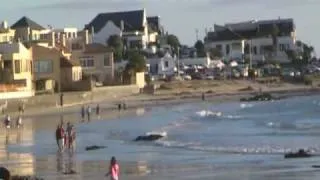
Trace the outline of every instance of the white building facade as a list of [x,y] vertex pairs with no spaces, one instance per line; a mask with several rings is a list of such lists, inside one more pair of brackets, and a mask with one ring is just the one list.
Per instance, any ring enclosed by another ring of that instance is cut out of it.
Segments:
[[115,35],[122,37],[125,45],[129,48],[133,48],[138,47],[143,49],[147,48],[148,44],[157,40],[157,35],[158,33],[154,31],[150,31],[149,25],[147,20],[146,11],[144,8],[143,10],[129,11],[122,12],[102,13],[97,15],[90,23],[85,26],[85,29],[89,30],[93,35],[93,43],[97,43],[106,44],[110,36]]
[[[292,19],[277,19],[279,20],[256,21],[252,21],[240,23],[232,24],[227,24],[223,26],[215,25],[215,32],[209,32],[206,37],[205,42],[205,46],[207,50],[214,48],[219,49],[222,55],[224,60],[242,60],[246,58],[251,58],[252,62],[266,61],[271,60],[279,61],[281,63],[285,63],[290,61],[287,56],[286,51],[289,50],[296,50],[296,32],[294,23]],[[274,42],[272,36],[273,31],[278,31],[276,46],[276,54],[274,50]],[[273,30],[276,28],[278,30]]]

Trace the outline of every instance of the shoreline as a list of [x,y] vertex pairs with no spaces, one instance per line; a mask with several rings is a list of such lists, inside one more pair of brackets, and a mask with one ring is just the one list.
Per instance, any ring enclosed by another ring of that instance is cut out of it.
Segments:
[[[124,98],[123,102],[125,102],[127,106],[127,110],[133,109],[138,108],[142,108],[146,106],[150,107],[170,104],[174,105],[175,104],[194,102],[198,101],[201,102],[202,92],[192,92],[188,93],[184,93],[176,94],[178,93],[164,94],[165,95],[159,94],[155,95],[147,94],[137,94],[129,96]],[[101,105],[101,111],[113,112],[112,111],[118,112],[117,104],[122,100],[113,100],[101,99],[103,100],[88,102],[83,102],[75,103],[62,107],[37,108],[26,110],[24,116],[30,117],[37,116],[57,114],[59,113],[65,115],[72,113],[80,112],[80,107],[83,105],[89,104],[93,105],[93,111],[95,108],[96,103]],[[205,101],[210,102],[240,101],[240,98],[245,97],[251,96],[257,93],[257,91],[252,90],[248,91],[243,91],[220,93],[205,93]],[[273,94],[282,98],[286,98],[302,96],[310,96],[320,94],[320,88],[299,88],[295,89],[271,90],[262,91],[264,92]],[[11,113],[15,116],[18,115],[18,111]],[[125,110],[121,110],[121,112],[127,111]]]

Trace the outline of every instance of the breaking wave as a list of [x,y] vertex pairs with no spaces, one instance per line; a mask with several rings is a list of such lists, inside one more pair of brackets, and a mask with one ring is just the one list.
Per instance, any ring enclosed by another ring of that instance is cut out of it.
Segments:
[[197,115],[201,117],[221,117],[222,116],[222,112],[216,112],[203,110],[195,113],[197,114]]
[[[163,147],[171,148],[175,148],[188,150],[197,151],[209,152],[227,154],[268,154],[266,155],[274,154],[274,155],[297,151],[297,150],[301,148],[289,148],[274,146],[251,147],[239,146],[218,146],[212,147],[214,146],[209,146],[201,145],[201,143],[195,142],[189,142],[185,143],[177,141],[161,140],[155,142],[155,145]],[[312,148],[306,147],[306,149],[309,149],[311,153],[312,152],[319,152],[318,148]]]

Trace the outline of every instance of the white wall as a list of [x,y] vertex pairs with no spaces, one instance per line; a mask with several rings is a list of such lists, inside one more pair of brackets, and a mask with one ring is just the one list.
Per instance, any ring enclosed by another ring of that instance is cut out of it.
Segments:
[[[229,41],[225,41],[213,42],[206,43],[205,48],[206,46],[206,49],[216,48],[217,45],[221,45],[222,47],[222,54],[225,58],[229,59],[236,58],[242,58],[242,56],[244,53],[245,41],[243,40],[234,40]],[[239,43],[241,45],[238,48],[231,46],[235,43]],[[227,45],[229,45],[230,49],[230,51],[228,55],[227,54]]]
[[5,99],[9,99],[24,98],[31,97],[35,95],[36,94],[32,91],[23,91],[18,92],[4,92],[0,93],[0,98],[1,100]]
[[183,63],[185,65],[202,65],[208,67],[210,65],[211,61],[209,57],[205,57],[203,58],[188,58],[180,59],[180,63]]
[[94,34],[93,38],[93,42],[96,43],[106,44],[106,43],[110,36],[115,35],[120,35],[121,33],[121,32],[120,28],[115,25],[112,21],[108,21],[106,24],[98,33]]
[[[158,66],[158,70],[157,74],[160,74],[171,75],[175,73],[175,69],[176,65],[175,63],[175,59],[168,54],[167,53],[164,57],[160,58],[151,58],[147,59],[147,64],[151,65],[150,66],[150,68],[156,68],[154,67]],[[165,65],[167,61],[168,65],[167,68]]]

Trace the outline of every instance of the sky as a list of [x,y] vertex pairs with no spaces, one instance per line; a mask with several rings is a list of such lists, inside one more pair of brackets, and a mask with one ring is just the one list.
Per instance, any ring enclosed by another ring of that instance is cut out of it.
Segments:
[[46,0],[10,0],[0,7],[0,20],[6,20],[11,25],[23,16],[27,16],[46,28],[49,24],[55,28],[70,27],[82,28],[88,23],[99,13],[121,11],[142,9],[145,8],[148,16],[158,15],[161,19],[161,23],[170,34],[174,34],[178,36],[182,44],[193,45],[197,39],[196,32],[198,28],[198,37],[202,40],[205,34],[205,29],[213,28],[213,24],[223,24],[233,22],[252,20],[286,18],[294,18],[297,30],[297,38],[308,44],[314,46],[315,50],[320,53],[320,37],[318,34],[320,31],[320,24],[318,19],[320,14],[320,0]]

